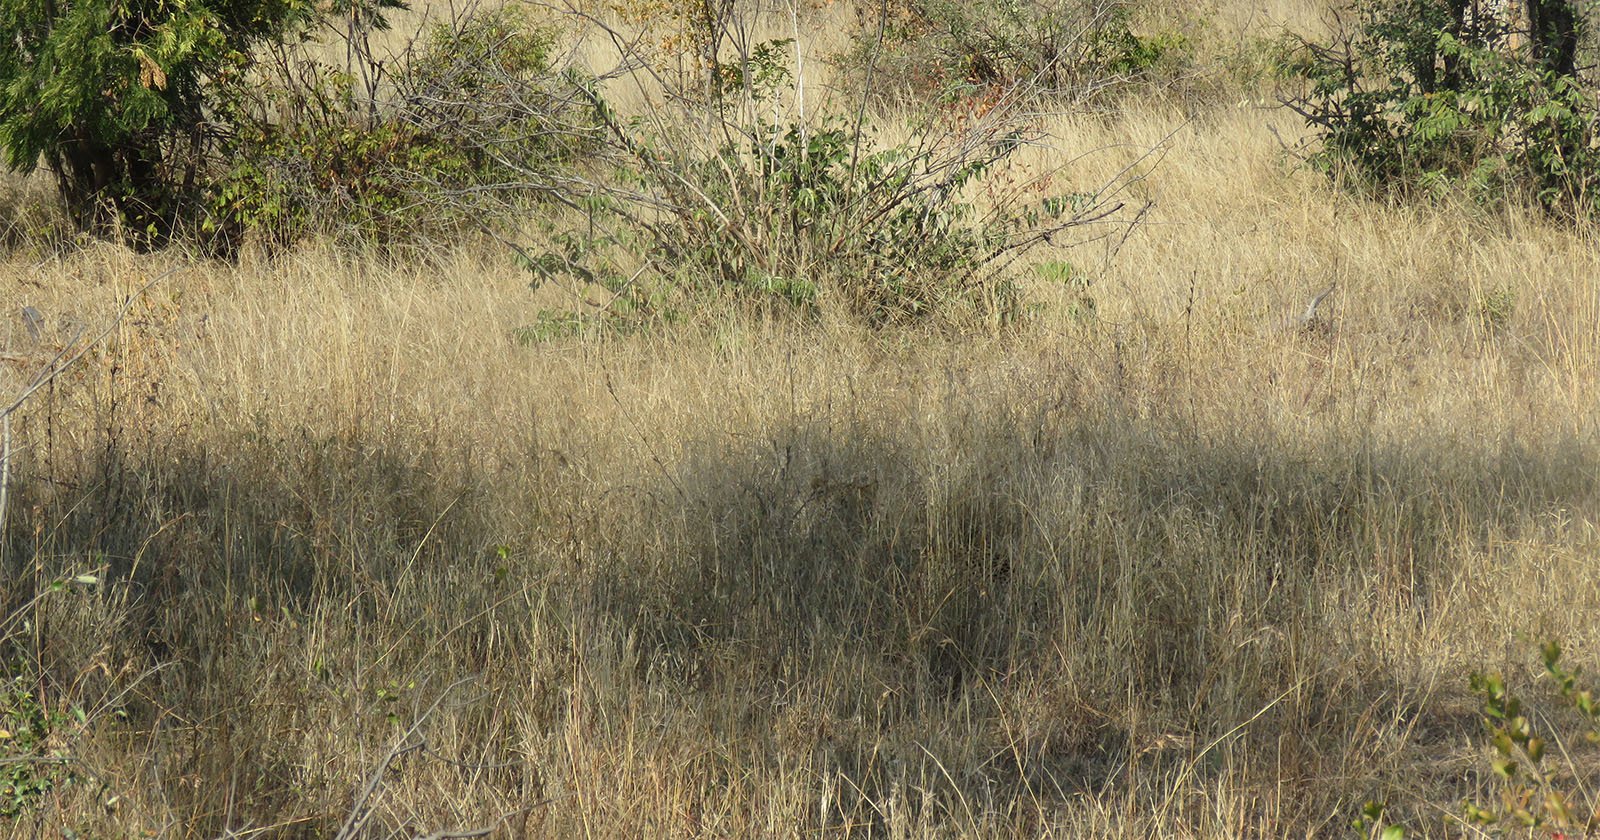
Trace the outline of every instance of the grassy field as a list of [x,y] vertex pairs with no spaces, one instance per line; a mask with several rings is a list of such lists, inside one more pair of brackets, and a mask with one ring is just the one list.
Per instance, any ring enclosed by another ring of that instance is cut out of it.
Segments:
[[[1558,638],[1575,664],[1600,662],[1600,252],[1595,229],[1559,226],[1526,212],[1372,203],[1345,194],[1282,153],[1300,124],[1257,89],[1195,99],[1136,97],[1110,113],[1040,117],[1051,142],[1017,161],[1096,182],[1163,143],[1130,195],[1152,209],[1119,250],[1102,241],[1054,255],[1097,267],[1087,290],[1030,289],[1045,314],[1006,334],[867,330],[843,318],[775,320],[719,310],[664,329],[521,343],[513,336],[561,298],[537,292],[497,245],[470,242],[412,266],[315,243],[225,264],[92,244],[53,256],[22,246],[0,263],[0,381],[11,394],[79,329],[113,331],[13,417],[0,613],[0,831],[20,837],[408,837],[485,828],[498,837],[1350,837],[1364,802],[1384,802],[1414,837],[1470,836],[1459,803],[1497,801],[1500,788],[1469,674],[1495,670],[1539,708],[1576,810],[1594,810],[1596,756],[1538,668],[1537,643]],[[1231,0],[1211,13],[1217,42],[1320,20],[1314,6],[1251,8]],[[26,304],[45,317],[39,341],[16,314]],[[1313,324],[1292,318],[1333,284]]]

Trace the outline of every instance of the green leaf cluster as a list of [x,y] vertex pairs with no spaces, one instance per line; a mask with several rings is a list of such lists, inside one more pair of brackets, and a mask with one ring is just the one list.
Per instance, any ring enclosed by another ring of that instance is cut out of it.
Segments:
[[46,794],[72,779],[63,763],[59,744],[54,736],[57,730],[70,722],[66,715],[48,710],[40,702],[30,682],[19,676],[13,676],[0,683],[0,818],[15,817],[36,807]]
[[308,30],[325,10],[310,0],[0,0],[0,18],[10,26],[0,45],[0,147],[6,167],[26,173],[42,163],[55,172],[67,207],[82,227],[100,231],[120,226],[140,241],[158,244],[170,235],[183,210],[193,208],[217,126],[212,125],[211,98],[219,85],[248,73],[256,47]]
[[1567,0],[1542,0],[1534,5],[1547,9],[1547,18],[1564,22],[1557,30],[1524,32],[1508,15],[1495,16],[1479,3],[1470,8],[1458,0],[1363,1],[1357,5],[1357,23],[1327,43],[1300,42],[1285,65],[1288,77],[1302,84],[1286,101],[1306,119],[1320,142],[1310,159],[1317,166],[1367,191],[1427,195],[1459,193],[1484,203],[1525,197],[1556,213],[1572,215],[1592,213],[1594,192],[1600,185],[1600,98],[1574,62],[1572,50],[1586,29]]
[[[1473,673],[1470,679],[1471,688],[1481,699],[1485,725],[1493,751],[1489,766],[1500,783],[1498,801],[1488,803],[1469,801],[1462,804],[1467,821],[1483,826],[1507,825],[1553,833],[1575,829],[1587,836],[1600,829],[1600,813],[1583,814],[1576,804],[1589,800],[1592,792],[1551,766],[1551,754],[1569,757],[1572,745],[1557,739],[1558,749],[1553,752],[1534,722],[1547,719],[1536,714],[1506,687],[1504,678],[1497,674]],[[1593,692],[1580,684],[1581,671],[1561,663],[1563,652],[1559,644],[1551,640],[1540,649],[1546,675],[1553,680],[1562,699],[1580,715],[1582,739],[1600,744],[1600,708],[1596,705]]]

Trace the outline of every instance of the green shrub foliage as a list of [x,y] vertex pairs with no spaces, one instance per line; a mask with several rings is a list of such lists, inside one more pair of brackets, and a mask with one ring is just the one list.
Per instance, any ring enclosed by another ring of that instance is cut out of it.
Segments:
[[[185,210],[194,208],[204,184],[207,156],[218,133],[208,107],[217,88],[249,73],[254,48],[304,32],[326,13],[350,13],[349,2],[319,3],[307,0],[61,0],[0,0],[0,20],[8,21],[6,35],[0,39],[0,145],[8,168],[27,173],[42,162],[55,172],[66,206],[79,226],[102,234],[118,227],[140,243],[159,244],[169,238]],[[373,14],[398,5],[398,0],[375,0]]]
[[[466,15],[424,33],[402,56],[384,66],[373,61],[363,73],[306,58],[282,63],[283,71],[258,84],[232,90],[225,103],[235,131],[225,143],[229,168],[219,177],[214,222],[240,229],[257,228],[284,242],[314,231],[389,248],[407,244],[423,246],[526,203],[532,197],[559,192],[556,171],[590,143],[596,127],[583,100],[566,100],[576,88],[551,68],[552,37],[513,6]],[[375,97],[364,85],[381,73],[382,93]]]
[[1310,157],[1316,165],[1368,190],[1413,194],[1464,193],[1480,201],[1529,196],[1546,208],[1562,214],[1589,213],[1600,176],[1600,104],[1579,60],[1588,27],[1572,0],[1522,0],[1499,7],[1463,0],[1363,1],[1356,6],[1354,22],[1328,43],[1297,43],[1286,68],[1302,85],[1286,98],[1315,131],[1320,144]]
[[[549,252],[523,255],[540,280],[574,278],[611,289],[610,310],[629,316],[666,317],[700,297],[723,297],[745,301],[764,311],[817,311],[827,298],[841,311],[871,327],[926,323],[961,328],[980,323],[1012,324],[1025,310],[1012,268],[1032,248],[1069,229],[1113,214],[1121,207],[1097,193],[1038,194],[1033,199],[1005,199],[981,209],[967,195],[1029,139],[1025,128],[999,118],[961,129],[925,125],[910,141],[885,145],[866,125],[829,118],[810,125],[742,120],[725,108],[712,135],[726,140],[702,146],[683,136],[654,137],[620,121],[595,91],[594,108],[613,136],[608,143],[622,184],[587,203],[593,234],[562,237]],[[646,267],[628,271],[643,256]]]
[[[422,34],[398,55],[377,59],[367,41],[370,32],[386,28],[385,12],[404,7],[401,0],[191,0],[180,2],[81,0],[44,4],[28,0],[0,0],[0,18],[17,22],[17,35],[0,40],[0,144],[9,168],[27,173],[42,163],[56,174],[64,203],[80,229],[153,247],[188,234],[222,252],[235,248],[245,230],[260,229],[280,244],[310,232],[330,232],[363,242],[427,244],[430,235],[481,222],[488,212],[526,203],[528,196],[557,190],[547,176],[583,145],[594,121],[584,122],[586,103],[566,104],[556,92],[577,90],[552,70],[550,35],[512,7],[460,15]],[[334,20],[348,49],[341,64],[322,61],[314,39],[331,35]]]
[[47,710],[40,702],[36,684],[12,671],[10,663],[0,662],[0,820],[16,817],[33,811],[54,790],[72,780],[60,748],[54,734],[69,723],[65,715]]

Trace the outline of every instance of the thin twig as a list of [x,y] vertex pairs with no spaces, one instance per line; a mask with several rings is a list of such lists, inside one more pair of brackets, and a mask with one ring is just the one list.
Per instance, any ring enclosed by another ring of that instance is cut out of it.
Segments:
[[414,730],[414,726],[385,755],[371,774],[356,798],[353,807],[341,829],[335,836],[336,840],[351,840],[365,825],[371,814],[369,803],[382,781],[388,769],[395,760],[411,752],[421,749],[426,742],[419,742],[408,745],[404,744]]
[[91,349],[97,345],[118,327],[137,301],[156,283],[178,271],[183,265],[177,265],[154,277],[130,296],[108,325],[88,342],[82,344],[75,353],[68,354],[84,335],[81,328],[73,337],[34,377],[9,404],[0,409],[0,560],[4,559],[7,543],[5,539],[7,520],[11,447],[11,416],[35,393],[75,364]]
[[493,831],[493,826],[464,831],[437,831],[427,835],[418,837],[417,840],[454,840],[487,836]]
[[[158,282],[175,273],[184,266],[179,265],[169,269],[148,282],[131,295],[110,323],[99,333],[70,356],[62,359],[71,347],[70,343],[52,361],[10,404],[0,409],[0,415],[8,415],[19,408],[31,395],[69,368],[91,349],[98,344],[118,326],[141,296]],[[83,335],[80,329],[78,336]]]
[[[443,690],[426,710],[422,712],[379,762],[355,798],[349,815],[335,836],[335,840],[353,840],[364,827],[371,815],[370,801],[381,785],[383,779],[393,762],[407,754],[426,748],[426,740],[411,741],[422,726],[455,689],[476,679],[470,676],[458,679]],[[444,837],[474,837],[482,834],[443,834]]]

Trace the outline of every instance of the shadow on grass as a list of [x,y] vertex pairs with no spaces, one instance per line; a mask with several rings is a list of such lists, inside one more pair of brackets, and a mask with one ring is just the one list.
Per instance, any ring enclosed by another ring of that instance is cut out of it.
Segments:
[[[616,533],[610,555],[635,558],[601,572],[605,606],[682,671],[675,675],[691,692],[744,683],[753,696],[781,696],[809,674],[835,718],[872,720],[875,738],[857,745],[856,784],[865,798],[891,790],[895,772],[869,759],[899,738],[904,760],[961,788],[965,800],[1116,791],[1136,757],[1169,773],[1255,715],[1260,731],[1299,740],[1304,762],[1339,764],[1379,703],[1415,718],[1423,701],[1375,639],[1432,623],[1438,611],[1470,609],[1453,591],[1461,580],[1489,577],[1501,547],[1521,540],[1561,543],[1560,523],[1600,502],[1600,466],[1594,447],[1573,439],[1543,450],[1444,440],[1385,445],[1332,440],[1296,445],[1242,432],[1221,440],[1121,420],[977,411],[940,433],[824,420],[796,423],[758,442],[693,449],[675,471],[650,478],[628,518],[671,530],[665,551]],[[966,744],[939,736],[964,715],[987,719]],[[1477,731],[1475,715],[1452,717],[1436,737],[1458,739]],[[829,669],[859,661],[854,693],[829,684]],[[1343,791],[1331,786],[1302,812],[1311,820]],[[1336,765],[1286,769],[1339,774]],[[1509,599],[1477,610],[1513,609]]]
[[[134,724],[155,727],[163,716],[205,717],[204,704],[247,688],[289,651],[241,650],[264,617],[296,629],[331,611],[354,626],[373,627],[371,652],[424,654],[448,636],[453,667],[463,672],[516,671],[483,641],[530,617],[504,608],[504,578],[544,581],[559,621],[607,627],[642,651],[635,676],[687,697],[736,696],[753,708],[748,738],[764,739],[782,709],[805,707],[819,725],[806,759],[852,780],[837,808],[881,819],[881,801],[913,775],[946,797],[992,809],[1019,798],[1064,801],[1074,793],[1117,794],[1136,758],[1162,768],[1222,772],[1199,748],[1259,714],[1266,729],[1298,740],[1308,774],[1338,757],[1379,697],[1405,692],[1362,641],[1378,621],[1427,621],[1431,610],[1453,608],[1451,585],[1504,541],[1536,537],[1551,522],[1600,502],[1600,462],[1581,440],[1538,451],[1449,441],[1385,445],[1344,441],[1292,444],[1243,430],[1220,440],[1108,417],[974,409],[937,430],[805,417],[758,438],[700,441],[676,464],[597,482],[530,459],[508,474],[426,439],[249,434],[220,446],[169,439],[160,445],[105,447],[57,475],[19,475],[8,578],[25,581],[36,556],[66,571],[106,563],[126,608],[117,632],[135,631],[122,656],[142,666],[178,663],[128,703]],[[305,812],[305,789],[343,792],[342,782],[307,778],[297,756],[240,740],[222,760],[257,786],[229,792],[229,811],[192,806],[208,831],[239,815]],[[48,650],[30,652],[63,691],[82,690],[104,627],[61,619]],[[316,665],[279,674],[285,696],[318,689]],[[326,793],[308,830],[331,829],[343,800]],[[1346,792],[1333,786],[1299,806],[1309,820]],[[237,727],[277,725],[240,711]],[[8,614],[29,597],[17,589],[2,604]]]

